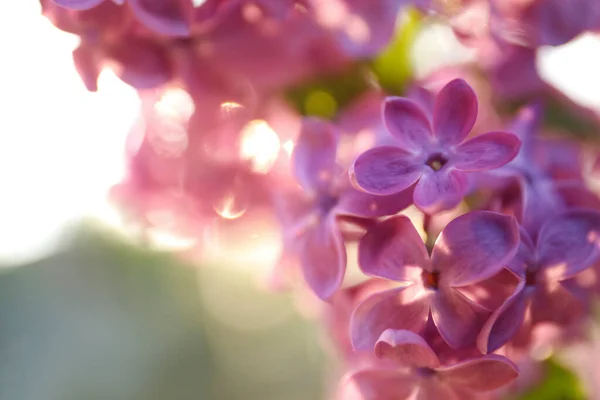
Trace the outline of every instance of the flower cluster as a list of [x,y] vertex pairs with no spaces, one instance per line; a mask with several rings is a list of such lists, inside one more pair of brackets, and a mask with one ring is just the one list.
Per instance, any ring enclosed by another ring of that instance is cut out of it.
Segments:
[[[279,222],[283,252],[270,282],[275,287],[305,287],[319,299],[322,320],[348,370],[334,396],[344,399],[494,399],[534,384],[536,374],[519,374],[540,365],[533,353],[585,339],[585,327],[600,288],[600,199],[593,188],[599,158],[592,145],[583,147],[582,132],[592,139],[600,135],[600,117],[572,102],[541,80],[534,66],[538,47],[564,44],[583,32],[600,30],[600,3],[596,0],[419,0],[41,0],[43,12],[58,28],[80,36],[81,41],[72,58],[88,90],[98,90],[98,78],[106,67],[138,91],[142,106],[140,123],[133,129],[127,145],[128,173],[111,195],[134,220],[145,226],[197,239],[199,258],[210,243],[206,229],[217,217],[240,227],[250,215],[270,215]],[[472,48],[475,59],[458,66],[443,67],[422,80],[406,78],[400,87],[387,87],[378,66],[395,47],[386,47],[409,23],[397,15],[416,15],[424,25],[431,19],[446,21],[459,41]],[[340,76],[350,76],[353,82],[343,81],[346,97],[315,89],[300,107],[289,101],[294,90],[326,78],[340,85]],[[332,113],[320,116],[305,105],[310,99],[335,106]],[[549,124],[557,113],[585,123],[585,133],[578,124]]]

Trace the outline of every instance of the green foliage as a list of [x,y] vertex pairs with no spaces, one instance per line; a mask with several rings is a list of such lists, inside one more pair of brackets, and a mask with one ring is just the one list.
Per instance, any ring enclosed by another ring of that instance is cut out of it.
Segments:
[[551,359],[543,363],[545,376],[543,380],[524,394],[512,400],[587,400],[576,375],[560,365],[555,361]]

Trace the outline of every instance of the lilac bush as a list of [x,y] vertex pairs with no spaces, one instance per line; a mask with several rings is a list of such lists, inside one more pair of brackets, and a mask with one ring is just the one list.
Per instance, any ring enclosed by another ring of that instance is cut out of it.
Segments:
[[[128,172],[111,194],[124,212],[147,229],[155,227],[196,239],[195,259],[200,260],[212,241],[204,227],[224,219],[235,229],[253,223],[250,217],[265,214],[279,222],[282,255],[274,270],[271,288],[303,291],[317,298],[315,307],[333,350],[340,354],[346,372],[332,396],[342,399],[492,399],[515,395],[536,382],[535,375],[520,372],[541,365],[536,349],[558,349],[587,339],[586,332],[600,287],[600,200],[594,185],[599,157],[594,144],[600,135],[600,116],[576,104],[541,79],[534,64],[537,48],[565,44],[585,32],[600,30],[600,3],[596,0],[460,0],[456,1],[356,0],[41,0],[42,11],[57,27],[81,38],[72,58],[86,88],[98,91],[98,76],[107,68],[138,91],[142,106],[141,121],[129,138],[127,149]],[[421,80],[402,70],[402,85],[388,85],[380,60],[406,60],[415,19],[421,25],[433,20],[445,22],[459,41],[473,51],[474,59],[459,65],[443,67]]]

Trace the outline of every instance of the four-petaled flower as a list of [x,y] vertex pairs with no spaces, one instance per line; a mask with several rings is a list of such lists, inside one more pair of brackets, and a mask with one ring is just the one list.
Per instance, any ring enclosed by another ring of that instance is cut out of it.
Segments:
[[[531,324],[547,321],[558,323],[566,323],[581,316],[581,305],[577,297],[577,288],[570,279],[600,259],[600,213],[586,210],[572,210],[563,213],[546,223],[540,231],[535,245],[525,230],[521,229],[520,238],[520,246],[514,258],[507,267],[522,279],[514,294],[499,308],[494,312],[483,328],[478,339],[478,347],[484,353],[494,351],[506,343],[526,324],[525,329]],[[524,321],[529,308],[530,321]]]
[[354,347],[360,350],[370,350],[382,332],[387,329],[407,329],[418,333],[423,329],[430,313],[436,326],[444,340],[453,348],[462,348],[474,345],[478,334],[491,312],[482,306],[472,301],[457,289],[489,278],[498,273],[515,255],[519,242],[519,229],[515,218],[492,212],[475,211],[456,218],[448,224],[437,239],[430,258],[422,240],[409,219],[404,216],[392,217],[370,229],[359,242],[359,264],[364,274],[407,283],[403,286],[375,294],[362,302],[354,312],[351,323],[351,334]]
[[498,355],[487,355],[475,358],[471,358],[448,365],[442,365],[436,353],[421,336],[406,330],[385,330],[375,345],[375,354],[387,365],[361,370],[349,376],[349,383],[355,387],[364,400],[400,400],[416,398],[420,400],[466,400],[479,393],[495,390],[514,380],[518,375],[518,369],[508,358]]
[[351,186],[347,175],[336,162],[336,157],[339,135],[333,125],[321,120],[310,118],[303,120],[301,132],[292,156],[293,172],[303,191],[293,190],[280,200],[281,217],[285,222],[284,226],[287,245],[293,247],[293,253],[298,255],[305,280],[314,293],[322,299],[329,299],[341,285],[346,267],[346,250],[338,222],[339,217],[351,217],[370,218],[394,214],[410,205],[412,200],[410,192],[404,192],[389,196],[375,196],[359,191]]
[[379,146],[366,151],[356,159],[350,172],[352,182],[360,189],[376,195],[387,195],[399,192],[415,184],[414,203],[423,211],[430,214],[456,207],[467,192],[468,181],[466,173],[490,170],[503,166],[517,155],[521,142],[514,134],[503,132],[489,132],[464,141],[474,124],[477,116],[477,99],[469,85],[463,79],[456,79],[447,84],[436,97],[431,121],[427,113],[415,102],[406,98],[391,97],[386,100],[383,109],[384,124],[397,142],[397,146]]

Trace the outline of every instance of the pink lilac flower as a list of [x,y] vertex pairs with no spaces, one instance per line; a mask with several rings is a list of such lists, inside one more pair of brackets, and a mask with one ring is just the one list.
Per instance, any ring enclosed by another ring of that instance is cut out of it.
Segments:
[[369,218],[394,214],[411,204],[411,192],[403,192],[390,196],[376,196],[364,193],[355,189],[350,185],[347,174],[335,163],[339,137],[339,133],[330,123],[316,119],[305,119],[292,158],[294,175],[303,192],[294,189],[283,198],[279,199],[282,206],[285,234],[287,241],[299,258],[304,278],[311,289],[322,299],[326,299],[333,295],[342,283],[346,267],[346,251],[341,231],[338,225],[338,219],[343,216]]
[[422,240],[409,219],[404,216],[393,217],[369,229],[359,244],[359,266],[365,274],[404,283],[401,287],[378,293],[368,298],[359,305],[353,315],[351,327],[352,342],[356,349],[369,350],[385,329],[406,329],[419,332],[424,328],[430,314],[443,339],[453,348],[461,348],[473,345],[481,327],[490,315],[490,311],[467,298],[458,288],[482,281],[495,275],[513,258],[519,243],[518,225],[515,218],[487,211],[473,211],[455,219],[446,226],[436,241],[430,257]]
[[545,321],[563,323],[578,318],[581,314],[582,306],[576,296],[577,286],[569,279],[591,266],[600,258],[600,213],[587,210],[569,210],[550,220],[543,226],[535,243],[523,229],[520,233],[521,241],[515,258],[508,264],[508,268],[522,279],[516,291],[500,308],[495,311],[487,322],[478,339],[478,346],[482,352],[491,352],[502,346],[513,337],[522,325],[526,314],[530,312],[532,324]]
[[389,329],[383,332],[375,345],[375,353],[385,364],[378,368],[363,369],[351,375],[349,381],[357,387],[364,400],[400,400],[416,398],[420,400],[436,400],[440,399],[457,400],[476,398],[477,394],[498,389],[516,379],[519,373],[517,366],[505,357],[498,355],[489,355],[471,358],[448,365],[442,365],[436,353],[421,336],[410,331]]
[[430,214],[453,208],[461,201],[468,188],[467,173],[494,169],[506,164],[517,155],[521,142],[515,135],[505,132],[489,132],[464,141],[474,124],[477,116],[477,99],[471,87],[460,78],[447,84],[436,97],[432,122],[424,109],[408,98],[389,98],[384,104],[383,117],[388,130],[396,140],[396,146],[378,146],[363,153],[355,161],[351,171],[352,182],[360,189],[375,195],[389,195],[406,189],[416,183],[414,191],[414,204],[423,211]]

